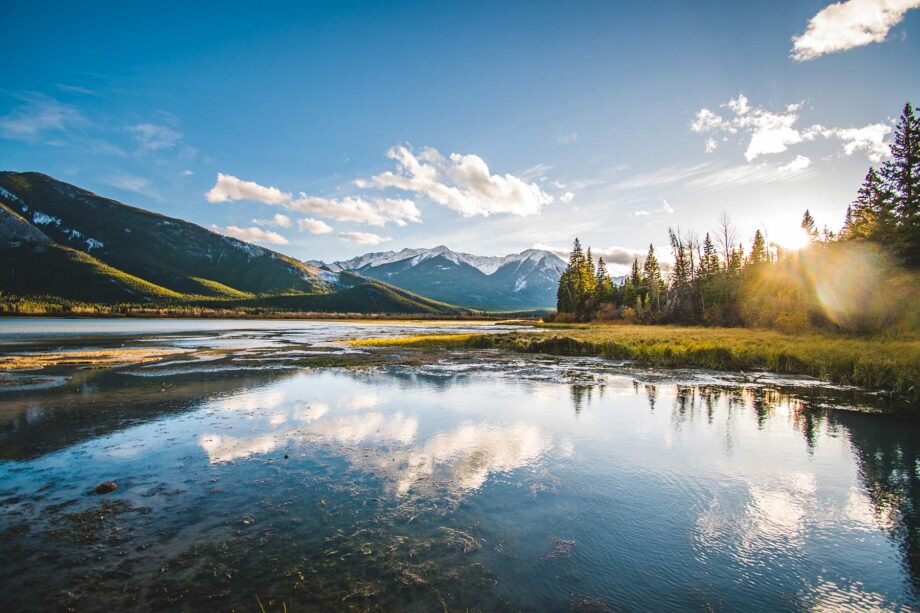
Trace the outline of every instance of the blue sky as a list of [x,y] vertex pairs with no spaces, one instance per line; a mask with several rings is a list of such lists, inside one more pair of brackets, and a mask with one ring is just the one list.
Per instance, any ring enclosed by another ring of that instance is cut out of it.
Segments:
[[791,242],[802,211],[809,207],[819,222],[837,228],[868,166],[882,161],[889,128],[906,100],[920,103],[920,13],[915,0],[854,0],[838,5],[800,0],[796,2],[380,3],[86,3],[3,2],[0,6],[0,168],[41,171],[110,197],[254,240],[303,259],[338,259],[368,251],[445,244],[455,249],[492,256],[540,245],[566,250],[575,235],[619,263],[652,243],[665,249],[668,226],[702,233],[714,227],[721,212],[728,211],[746,241],[760,227],[776,242]]

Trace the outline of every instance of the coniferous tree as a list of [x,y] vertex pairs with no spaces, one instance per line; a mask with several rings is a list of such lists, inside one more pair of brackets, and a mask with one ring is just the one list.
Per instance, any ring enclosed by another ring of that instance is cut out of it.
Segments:
[[812,242],[818,241],[819,236],[819,232],[817,229],[815,221],[808,209],[806,209],[802,219],[801,226]]
[[577,237],[574,242],[568,265],[562,274],[557,292],[557,312],[567,314],[576,315],[578,308],[578,272],[581,267],[584,256],[580,242]]
[[890,200],[890,207],[896,221],[892,238],[901,254],[912,264],[920,264],[920,121],[915,115],[911,104],[906,103],[894,132],[893,142],[890,147],[891,159],[883,165],[881,172]]
[[849,209],[849,220],[845,224],[845,238],[856,240],[870,239],[885,243],[889,242],[893,238],[894,228],[894,217],[882,178],[874,168],[870,167],[853,203]]
[[665,289],[660,270],[660,266],[654,252],[654,246],[650,243],[649,248],[643,268],[643,275],[645,283],[645,291],[649,301],[649,305],[657,311],[661,311],[662,299],[662,295]]
[[598,261],[596,276],[596,301],[598,304],[614,302],[614,287],[602,256]]
[[759,265],[768,262],[770,257],[769,252],[766,247],[766,243],[762,234],[758,228],[755,233],[751,248],[751,251],[748,257],[748,263],[751,265]]

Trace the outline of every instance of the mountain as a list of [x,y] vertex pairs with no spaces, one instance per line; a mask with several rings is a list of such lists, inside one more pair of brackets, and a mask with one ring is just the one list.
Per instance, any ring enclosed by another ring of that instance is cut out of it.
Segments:
[[211,307],[218,308],[274,308],[290,310],[414,313],[456,313],[459,309],[347,271],[328,271],[262,247],[218,234],[191,223],[129,206],[38,173],[0,172],[0,294],[22,297],[38,297],[112,305],[120,304]]
[[505,256],[480,256],[455,252],[444,246],[439,246],[432,249],[404,249],[397,252],[391,251],[370,253],[348,260],[325,264],[318,262],[312,263],[332,272],[351,271],[441,301],[477,309],[500,310],[550,309],[555,307],[559,279],[566,266],[564,261],[551,252],[533,249]]

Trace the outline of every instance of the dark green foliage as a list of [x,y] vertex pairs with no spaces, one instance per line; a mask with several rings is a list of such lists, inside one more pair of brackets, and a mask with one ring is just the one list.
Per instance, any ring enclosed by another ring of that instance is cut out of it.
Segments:
[[920,265],[920,121],[909,102],[904,108],[897,124],[890,149],[891,158],[883,164],[880,172],[870,168],[848,213],[840,237],[849,240],[868,240],[889,247],[908,265],[914,267]]

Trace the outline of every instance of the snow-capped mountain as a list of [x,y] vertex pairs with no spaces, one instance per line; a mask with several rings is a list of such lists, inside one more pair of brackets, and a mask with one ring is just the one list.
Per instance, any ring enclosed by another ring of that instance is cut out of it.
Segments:
[[534,249],[504,256],[481,256],[453,251],[444,245],[429,249],[408,249],[370,253],[347,260],[322,265],[331,272],[350,271],[381,280],[433,299],[467,307],[494,310],[538,309],[555,307],[558,280],[565,267],[565,262],[553,253]]

